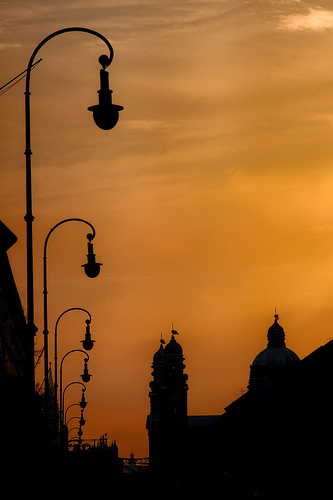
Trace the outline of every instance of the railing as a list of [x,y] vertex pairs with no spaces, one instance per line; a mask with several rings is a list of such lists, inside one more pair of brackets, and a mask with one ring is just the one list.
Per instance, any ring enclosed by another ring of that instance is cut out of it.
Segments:
[[149,466],[149,458],[122,458],[124,467],[125,466]]

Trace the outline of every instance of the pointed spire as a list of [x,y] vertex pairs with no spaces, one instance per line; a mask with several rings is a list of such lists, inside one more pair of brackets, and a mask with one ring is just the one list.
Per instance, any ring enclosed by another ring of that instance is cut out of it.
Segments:
[[277,324],[278,319],[279,321],[279,316],[276,311],[276,306],[275,308],[275,314],[274,315],[275,321]]
[[267,336],[268,342],[267,346],[270,347],[286,347],[285,340],[285,333],[283,328],[278,322],[279,317],[277,313],[276,312],[276,307],[275,310],[274,318],[275,318],[273,325],[272,324],[268,330]]

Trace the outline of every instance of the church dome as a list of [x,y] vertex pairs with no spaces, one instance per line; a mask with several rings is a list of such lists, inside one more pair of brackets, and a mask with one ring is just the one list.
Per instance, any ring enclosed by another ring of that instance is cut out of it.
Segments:
[[256,357],[253,362],[251,366],[256,366],[260,365],[267,366],[273,366],[286,365],[286,364],[298,362],[299,360],[298,356],[291,350],[286,347],[268,347],[260,352]]
[[282,373],[286,373],[287,368],[296,363],[299,362],[299,357],[291,350],[286,347],[285,340],[285,333],[283,327],[278,322],[278,315],[275,313],[275,320],[268,330],[267,336],[268,342],[266,349],[262,350],[255,358],[250,368],[250,372],[249,389],[261,382],[265,380],[272,380]]
[[175,340],[174,334],[173,333],[170,342],[166,345],[165,350],[165,354],[168,355],[172,354],[182,355],[183,353],[181,345]]
[[157,362],[162,360],[163,359],[165,354],[162,342],[161,341],[159,350],[154,354],[153,358],[153,362]]

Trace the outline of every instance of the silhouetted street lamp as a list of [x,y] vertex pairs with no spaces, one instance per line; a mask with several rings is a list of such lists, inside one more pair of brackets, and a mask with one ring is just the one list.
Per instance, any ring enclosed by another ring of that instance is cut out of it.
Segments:
[[[70,27],[58,30],[45,37],[37,46],[33,52],[28,63],[26,74],[25,101],[25,144],[26,166],[26,213],[24,218],[26,222],[27,266],[27,317],[28,331],[30,346],[27,363],[29,375],[34,388],[34,337],[37,330],[34,320],[34,285],[33,272],[33,242],[32,225],[34,218],[32,211],[32,165],[31,158],[32,154],[31,145],[30,92],[30,84],[31,72],[35,58],[40,49],[50,40],[58,35],[70,32],[83,32],[97,37],[105,43],[109,50],[109,56],[106,55],[100,56],[99,61],[102,67],[100,71],[101,87],[99,91],[99,104],[89,108],[93,113],[95,122],[102,130],[114,128],[118,120],[119,112],[124,107],[112,104],[111,97],[112,92],[109,88],[108,81],[108,74],[104,69],[111,64],[113,57],[113,49],[109,41],[102,35],[96,31],[87,28],[77,27]],[[94,262],[94,256],[92,248],[88,244],[88,266],[85,264],[85,269],[88,276],[93,277],[97,276],[100,267]]]
[[63,392],[62,385],[63,363],[67,356],[72,353],[76,352],[80,352],[86,355],[84,359],[84,371],[82,376],[81,374],[82,381],[88,383],[91,377],[88,371],[88,367],[87,364],[89,360],[89,356],[87,352],[82,350],[76,349],[70,351],[64,355],[61,361],[60,366],[60,394],[59,398],[60,402],[60,428],[63,424],[63,415],[64,403],[65,393],[68,387],[74,384],[80,384],[86,389],[85,384],[80,382],[72,382],[66,386]]
[[80,400],[79,406],[82,408],[80,409],[85,409],[87,405],[87,403],[85,399],[85,389],[82,389],[81,402]]
[[[79,451],[82,443],[82,436],[83,434],[81,420],[80,420],[79,425],[79,427],[76,426],[71,428],[68,432],[67,434],[68,434],[73,430],[78,429],[78,438],[71,438],[68,442],[67,446],[72,441],[77,441],[78,443],[78,447]],[[71,417],[74,418],[81,419],[79,418],[81,417]],[[85,424],[85,421],[84,422]]]
[[[75,438],[75,437],[68,440],[67,444],[66,442],[66,446],[67,448],[69,444],[75,441],[77,441],[79,450],[81,445],[82,441],[79,434],[80,432],[82,437],[82,429],[79,427],[75,426],[73,427],[67,431],[67,436],[68,436],[70,432],[77,429],[78,431],[78,436],[80,437]],[[74,449],[74,444],[73,447]]]
[[[82,311],[86,313],[90,318],[85,321],[86,325],[85,339],[82,342],[85,351],[92,349],[95,341],[91,339],[90,325],[92,318],[90,313],[87,309],[77,307],[73,307],[66,310],[59,316],[57,320],[55,325],[54,340],[54,391],[55,405],[57,409],[58,407],[58,353],[58,325],[60,320],[63,316],[69,312],[74,311]],[[84,393],[85,389],[82,389],[82,401],[84,401]],[[57,417],[57,426],[59,420]]]
[[95,340],[92,340],[90,330],[90,326],[91,320],[86,320],[86,329],[85,338],[82,342],[81,340],[84,350],[89,351],[93,348]]
[[83,381],[83,382],[88,383],[90,381],[91,375],[88,371],[88,367],[87,362],[88,364],[88,360],[89,359],[85,358],[84,363],[84,371],[81,377]]
[[64,421],[67,425],[67,418],[66,418],[68,410],[72,407],[77,406],[78,406],[83,410],[86,408],[87,404],[86,400],[85,399],[85,388],[82,389],[82,394],[80,403],[73,403],[67,407],[64,413]]
[[81,410],[80,425],[80,426],[84,426],[86,422],[83,416],[83,414],[84,410],[82,408]]
[[66,425],[68,421],[67,418],[67,413],[70,409],[71,408],[75,406],[80,406],[80,404],[78,403],[74,403],[70,405],[66,408],[66,409],[64,413],[64,421]]
[[78,441],[78,445],[79,451],[82,443],[82,434],[83,436],[82,426],[80,425],[78,433],[79,438]]
[[101,263],[97,263],[95,255],[93,251],[93,244],[91,243],[91,239],[88,239],[93,235],[87,235],[88,240],[88,246],[87,263],[84,264],[80,267],[84,267],[85,273],[88,277],[93,278],[97,277],[99,275]]
[[95,122],[98,127],[104,130],[112,129],[118,121],[119,117],[119,111],[123,109],[123,106],[112,104],[112,90],[109,89],[109,74],[105,69],[110,63],[108,57],[102,54],[99,59],[100,64],[102,65],[102,69],[100,71],[100,90],[98,91],[99,97],[99,103],[100,104],[88,107],[88,110],[93,112],[93,117]]
[[[80,222],[86,224],[92,229],[92,233],[87,234],[88,254],[89,255],[89,248],[92,253],[93,251],[93,244],[91,243],[95,236],[95,230],[93,225],[89,222],[83,219],[75,218],[69,218],[61,221],[52,227],[48,233],[44,242],[43,265],[43,284],[44,306],[43,310],[44,314],[44,328],[43,332],[44,336],[44,366],[45,388],[45,409],[46,419],[48,419],[49,409],[49,389],[47,373],[48,375],[48,333],[49,335],[48,326],[48,298],[47,275],[47,247],[49,239],[54,230],[65,223],[70,222]],[[90,271],[90,278],[92,274],[98,275],[101,264],[96,263],[96,261],[89,263],[89,256],[88,257],[88,261],[85,268],[85,272]],[[55,396],[57,401],[57,337],[55,332]],[[63,313],[58,319],[56,325],[57,330],[57,324],[62,315],[71,310],[81,308],[70,308]],[[88,313],[91,322],[91,315],[84,309],[80,309]],[[96,273],[96,269],[98,266],[98,272]]]
[[84,426],[86,422],[84,419],[83,414],[83,410],[81,410],[81,414],[80,417],[74,416],[69,419],[66,423],[67,427],[68,425],[68,423],[73,419],[79,419],[80,426]]
[[56,443],[61,445],[61,447],[66,447],[67,449],[68,441],[68,433],[71,431],[68,431],[67,418],[67,413],[70,408],[74,406],[79,406],[83,411],[88,403],[85,400],[85,396],[86,387],[83,383],[79,382],[73,382],[67,385],[64,391],[65,396],[65,392],[68,387],[75,384],[79,384],[83,386],[81,399],[80,403],[74,403],[68,406],[65,411],[64,413],[64,417],[59,426],[59,440],[57,439]]
[[[73,427],[67,431],[68,435],[72,430],[78,429],[79,430],[80,428],[76,426]],[[74,441],[78,440],[76,439],[78,438],[71,438],[69,441],[69,442]]]

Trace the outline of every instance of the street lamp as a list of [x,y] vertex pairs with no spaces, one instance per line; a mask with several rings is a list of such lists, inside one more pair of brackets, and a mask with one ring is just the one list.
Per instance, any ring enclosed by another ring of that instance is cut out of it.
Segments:
[[84,419],[83,414],[83,410],[81,410],[81,413],[80,417],[74,416],[69,419],[66,423],[67,427],[69,423],[69,422],[74,419],[79,419],[80,426],[84,426],[86,422]]
[[[34,219],[32,211],[32,164],[31,159],[32,153],[31,146],[30,87],[31,71],[34,65],[35,58],[40,49],[50,40],[58,35],[70,32],[83,32],[94,36],[102,40],[106,45],[109,51],[109,56],[106,55],[100,56],[99,61],[102,67],[100,71],[101,87],[99,91],[99,104],[91,107],[96,125],[103,129],[109,129],[115,126],[118,120],[119,112],[124,107],[116,105],[112,105],[111,96],[112,91],[108,87],[108,74],[105,70],[111,63],[113,56],[113,49],[109,41],[102,35],[96,31],[87,28],[79,27],[69,27],[55,31],[43,39],[37,46],[33,52],[28,63],[26,74],[25,99],[25,145],[26,167],[26,213],[24,218],[26,223],[27,267],[27,321],[30,346],[27,363],[30,377],[33,388],[35,383],[34,376],[34,337],[37,331],[34,320],[34,300],[33,237],[32,226]],[[99,267],[91,265],[88,269],[87,275],[93,277],[97,276]],[[90,255],[90,260],[93,264],[93,254],[92,247],[88,246],[88,255]]]
[[81,374],[82,381],[86,383],[90,381],[91,375],[88,371],[88,367],[87,362],[88,364],[88,358],[85,358],[84,361],[84,371],[82,375]]
[[76,352],[80,352],[85,354],[86,356],[84,360],[84,372],[81,376],[83,382],[88,382],[91,376],[88,372],[87,362],[89,361],[89,357],[88,353],[82,350],[76,349],[70,351],[64,355],[61,361],[60,366],[60,398],[59,396],[60,402],[60,427],[63,423],[63,411],[64,407],[65,393],[69,386],[76,384],[80,384],[86,389],[85,384],[80,382],[72,382],[65,387],[64,391],[62,391],[62,377],[63,371],[62,369],[64,361],[69,354]]
[[83,413],[84,410],[82,408],[81,410],[80,425],[83,426],[85,425],[86,421],[84,420]]
[[100,71],[100,90],[98,91],[99,97],[99,103],[100,104],[88,107],[88,110],[93,112],[93,117],[95,122],[98,127],[104,130],[110,130],[115,126],[119,118],[119,111],[123,109],[123,106],[112,104],[112,90],[109,89],[109,73],[105,69],[110,63],[108,57],[102,54],[99,59],[100,64],[102,65],[102,69]]
[[[95,237],[95,228],[91,223],[83,219],[77,218],[69,218],[61,221],[54,225],[47,234],[44,244],[43,261],[43,284],[44,306],[43,310],[44,314],[44,327],[43,331],[44,337],[44,366],[45,388],[45,409],[46,419],[48,419],[49,407],[49,389],[47,373],[48,373],[48,333],[49,335],[48,326],[48,298],[47,275],[47,251],[49,238],[56,228],[68,222],[80,222],[86,224],[92,229],[92,233],[87,233],[88,255],[88,262],[84,265],[86,274],[90,277],[96,277],[99,273],[99,269],[102,264],[96,263],[94,253],[94,262],[89,262],[89,251],[93,253],[93,246],[92,241]],[[55,334],[55,382],[56,398],[57,396],[57,346],[56,342],[57,338]],[[91,315],[87,311],[83,309],[85,311],[89,314],[89,318],[91,321]],[[66,312],[75,308],[72,308],[65,311]],[[62,315],[57,319],[57,324],[60,318]],[[95,271],[98,267],[98,272]]]
[[84,387],[82,390],[82,394],[80,403],[73,403],[67,407],[64,413],[64,422],[67,423],[67,418],[66,418],[68,410],[72,407],[77,406],[79,406],[83,411],[86,407],[87,405],[87,403],[85,399],[85,394],[84,394],[86,389]]
[[84,267],[85,274],[90,278],[94,278],[98,276],[100,271],[100,267],[102,264],[96,262],[96,258],[93,249],[93,244],[91,243],[92,237],[93,236],[89,234],[87,235],[88,243],[87,242],[88,247],[87,262],[80,267]]
[[85,338],[82,342],[81,340],[84,350],[88,351],[92,349],[94,345],[95,340],[92,340],[90,330],[90,322],[92,321],[87,319],[86,322],[86,329]]
[[81,400],[79,404],[79,406],[82,408],[80,409],[85,409],[87,405],[87,403],[85,399],[85,389],[82,389],[82,393]]
[[[63,316],[69,312],[74,311],[82,311],[86,313],[89,317],[86,321],[86,327],[85,338],[82,342],[85,351],[92,349],[95,341],[91,339],[90,325],[92,318],[90,313],[87,309],[77,307],[73,307],[66,310],[61,313],[57,320],[55,325],[54,340],[54,396],[56,408],[58,408],[57,401],[58,403],[58,325],[60,320]],[[85,389],[82,389],[82,400],[81,398],[82,405],[84,400],[84,393]],[[57,420],[58,423],[58,417]]]
[[83,347],[85,351],[92,349],[95,341],[91,339],[90,324],[92,319],[91,315],[89,311],[83,308],[74,307],[67,309],[61,313],[57,320],[55,325],[54,340],[54,376],[55,398],[56,403],[58,399],[57,391],[58,389],[58,329],[58,325],[60,320],[63,316],[69,312],[74,311],[82,311],[86,313],[89,317],[86,321],[86,329],[85,338],[83,342],[82,340]]

